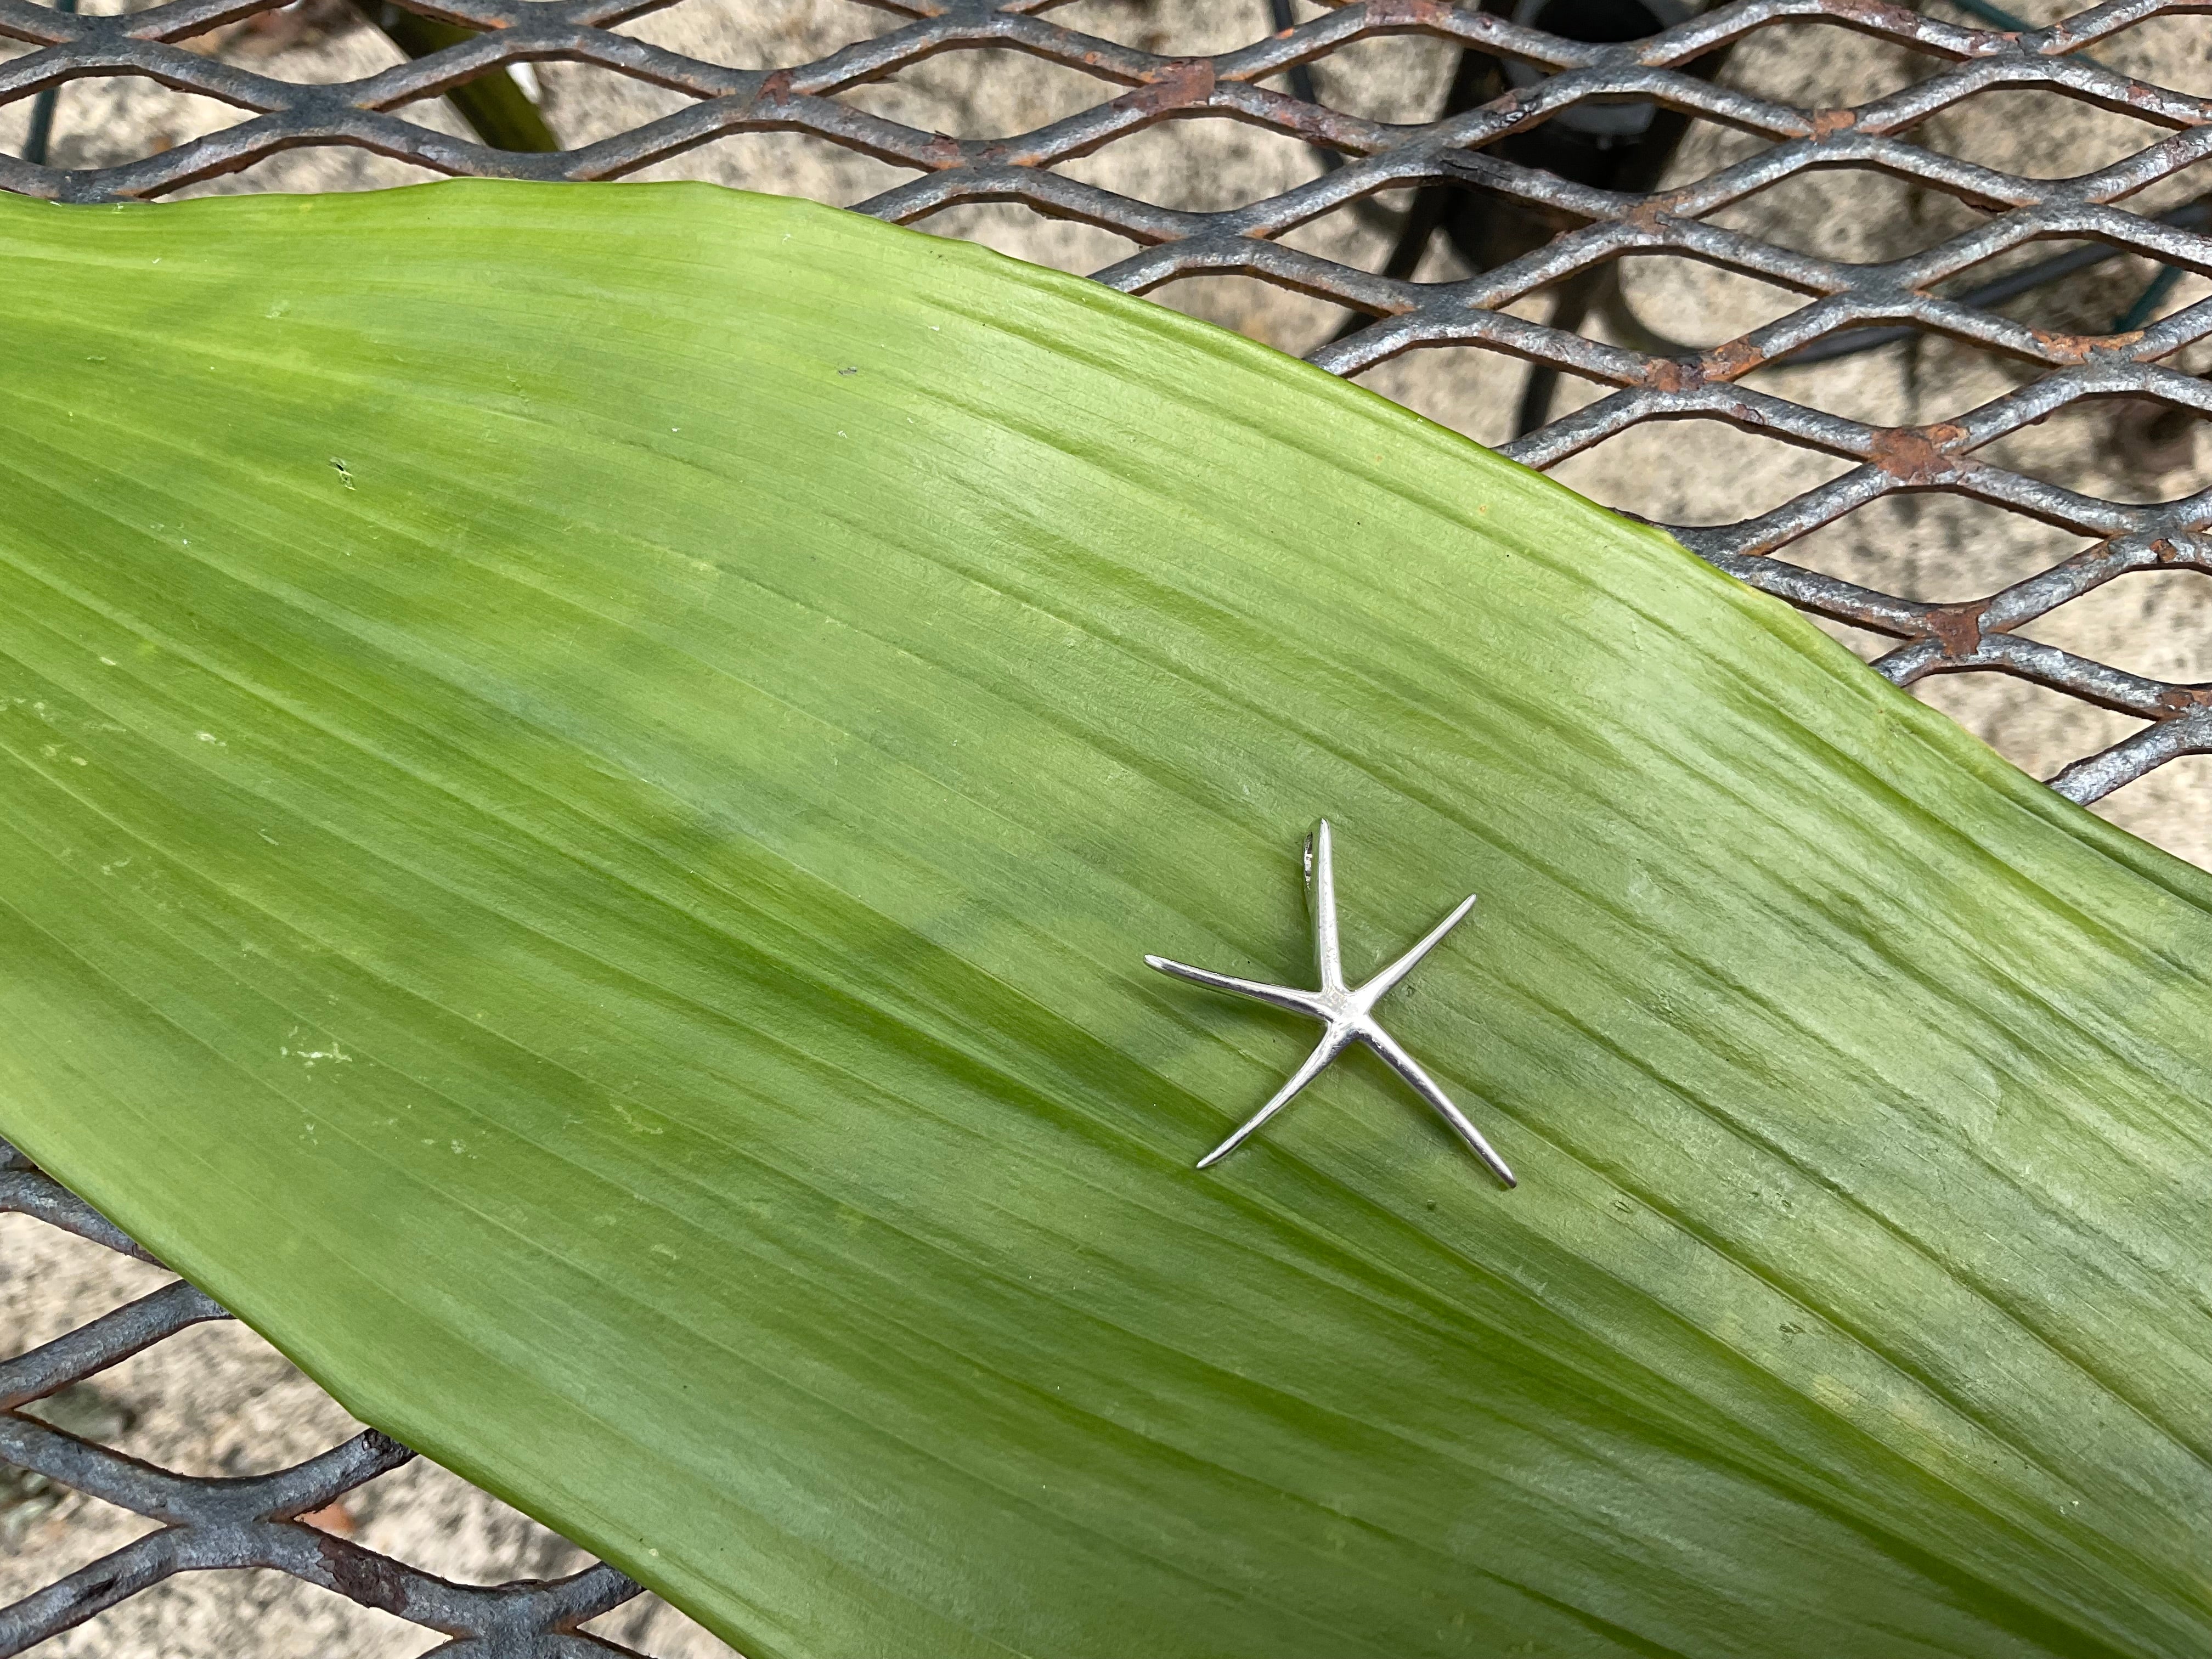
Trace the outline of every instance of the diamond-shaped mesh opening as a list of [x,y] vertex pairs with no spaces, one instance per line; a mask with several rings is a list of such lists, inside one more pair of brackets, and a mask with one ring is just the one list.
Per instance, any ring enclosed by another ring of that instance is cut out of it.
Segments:
[[2154,681],[2212,685],[2212,631],[2174,623],[2198,614],[2212,598],[2212,560],[2204,570],[2152,569],[2122,576],[2018,629],[2020,634]]
[[1182,279],[1155,291],[1152,297],[1171,307],[1297,355],[1326,343],[1342,325],[1343,311],[1328,301],[1292,293],[1254,278],[1237,276],[1200,276]]
[[2212,99],[2212,50],[2208,52],[2203,14],[2176,14],[2148,18],[2103,43],[2097,49],[2097,60],[2123,75],[2147,79],[2173,91]]
[[[1731,525],[1769,510],[1850,470],[1847,460],[1759,433],[1747,431],[1716,418],[1638,423],[1552,468],[1553,476],[1593,500],[1686,526]],[[1688,453],[1698,458],[1695,467],[1680,464]]]
[[849,44],[894,33],[904,21],[884,9],[844,0],[749,0],[742,6],[690,3],[667,5],[620,17],[610,31],[710,64],[731,68],[776,70],[799,67],[829,56]]
[[[0,1519],[11,1548],[3,1553],[17,1558],[7,1569],[0,1569],[0,1594],[10,1601],[43,1582],[91,1568],[102,1558],[158,1528],[155,1523],[53,1482],[2,1466],[12,1492],[23,1494]],[[101,1650],[88,1644],[81,1651],[89,1654]]]
[[1130,133],[1089,155],[1073,158],[1054,169],[1059,174],[1166,209],[1210,214],[1231,210],[1290,191],[1314,179],[1321,169],[1313,150],[1297,138],[1235,122],[1208,119],[1166,122]]
[[[1018,203],[975,203],[953,206],[932,216],[924,224],[931,233],[975,242],[1018,258],[1073,273],[1087,272],[1135,253],[1139,245],[1130,239],[1081,222],[1046,217]],[[1157,295],[1175,304],[1174,295],[1199,283],[1237,279],[1199,279],[1179,283]],[[1261,283],[1267,294],[1279,301],[1296,301],[1300,297]],[[1270,333],[1255,336],[1279,344]]]
[[[438,0],[438,19],[342,0],[175,0],[117,19],[121,0],[86,0],[83,17],[31,3],[0,7],[0,188],[82,202],[243,190],[362,189],[453,173],[531,178],[692,178],[812,197],[1092,276],[1269,340],[1675,532],[1722,568],[1803,609],[1877,666],[2069,794],[2181,854],[2212,864],[2212,442],[2199,430],[2212,348],[2212,85],[2203,16],[2179,0],[2059,15],[2049,0],[2022,0],[2034,27],[1996,31],[1981,1],[1930,0],[1921,14],[1855,0],[1593,0],[1313,3],[1309,0],[969,0],[957,5],[817,0]],[[353,1595],[417,1561],[453,1577],[568,1570],[523,1554],[477,1566],[389,1531],[451,1481],[373,1437],[343,1447],[326,1485],[355,1514]],[[515,1583],[476,1601],[415,1576],[459,1629],[514,1628],[514,1651],[551,1659],[574,1626],[632,1633],[634,1587],[602,1567],[550,1588]],[[48,1607],[33,1635],[91,1617],[54,1650],[102,1652],[140,1605],[184,1629],[246,1579],[207,1573],[110,1613]],[[10,1165],[9,1208],[32,1203],[40,1178]],[[310,1638],[309,1650],[376,1652],[354,1633]]]
[[1786,556],[1798,565],[1856,585],[1876,587],[1905,600],[1945,605],[1983,599],[2097,546],[2097,541],[2017,514],[2007,507],[1953,494],[1914,491],[1889,494],[1858,507],[1788,546]]
[[[167,1339],[159,1348],[125,1359],[88,1384],[118,1413],[112,1424],[64,1424],[75,1433],[125,1455],[160,1463],[188,1476],[217,1479],[264,1475],[297,1463],[361,1427],[307,1379],[269,1364],[266,1345],[250,1330],[227,1321],[194,1326]],[[232,1402],[222,1414],[202,1413],[198,1402],[210,1396]],[[191,1391],[181,1392],[171,1386],[175,1376],[189,1374],[195,1380]]]
[[[1458,49],[1447,40],[1419,35],[1399,35],[1352,42],[1308,70],[1319,100],[1331,109],[1376,122],[1409,124],[1431,120],[1442,106],[1457,64]],[[1297,96],[1296,75],[1286,70],[1260,83],[1276,90]],[[1321,7],[1301,7],[1302,15],[1316,19],[1327,14]],[[1230,32],[1243,36],[1235,45],[1250,38],[1248,26]],[[1221,8],[1224,22],[1235,17],[1233,8]]]
[[181,143],[252,121],[254,113],[214,98],[180,94],[144,76],[112,76],[68,83],[65,94],[77,119],[52,142],[50,153],[58,165],[73,167],[110,167],[172,150]]
[[854,86],[836,94],[840,103],[957,138],[990,139],[1029,132],[1075,115],[1097,102],[1100,86],[1091,75],[1008,49],[985,49],[944,55],[924,60],[886,80]]
[[2098,335],[2112,331],[2160,267],[2111,242],[2083,238],[2051,238],[2028,241],[1958,265],[1934,286],[1946,298],[1993,319],[2021,325],[2024,332],[2008,331],[1994,337],[2023,380],[2044,362],[2032,331]]
[[[649,163],[624,176],[641,182],[701,179],[753,191],[805,197],[843,206],[860,202],[896,186],[905,177],[897,169],[872,156],[854,153],[811,133],[786,131],[747,131],[714,139],[660,161]],[[565,106],[549,94],[548,107],[556,112]],[[1031,210],[1015,207],[1014,213],[1034,219]]]
[[[1324,215],[1288,230],[1274,240],[1280,246],[1317,256],[1334,264],[1362,270],[1382,268],[1407,241],[1417,206],[1425,213],[1448,212],[1449,204],[1439,191],[1425,202],[1419,190],[1382,191],[1351,208]],[[1461,281],[1475,274],[1475,267],[1448,234],[1434,230],[1406,248],[1405,280],[1421,285]],[[1366,316],[1340,312],[1341,324],[1371,320]]]
[[1922,252],[1982,222],[1987,216],[1917,181],[1869,166],[1799,172],[1705,216],[1707,222],[1821,259],[1869,264],[1887,263]]
[[[565,143],[579,147],[602,141],[693,108],[699,100],[689,94],[612,69],[588,64],[553,63],[535,66],[544,110]],[[853,152],[818,139],[830,154],[856,159]],[[744,142],[769,136],[764,133],[744,134]]]
[[2055,772],[2068,761],[2078,732],[2087,729],[2110,747],[2142,727],[2142,720],[2105,709],[2085,717],[2075,712],[2066,693],[2029,681],[1996,675],[1946,675],[1919,681],[1913,688],[1915,695],[2004,752],[2025,756],[2031,765]]
[[1802,310],[1809,298],[1803,292],[1712,263],[1673,255],[1660,254],[1624,257],[1607,283],[1619,297],[1595,307],[1583,332],[1634,348],[1677,355],[1707,350]]
[[180,188],[166,199],[187,199],[197,197],[241,193],[303,193],[348,190],[387,189],[431,182],[446,176],[435,169],[356,148],[286,150],[255,162],[237,172],[222,174]]
[[2212,390],[2195,377],[2177,377],[2198,392],[2202,407],[2159,398],[2125,397],[2083,399],[1996,440],[1975,453],[1978,459],[2064,488],[2124,503],[2151,505],[2179,502],[2212,486],[2212,438],[2207,435],[2212,416]]
[[[1731,47],[1725,83],[1755,99],[1792,108],[1856,108],[1889,99],[1942,71],[1947,62],[1940,53],[1918,48],[1910,38],[1850,28],[1837,16],[1780,17],[1736,40]],[[1717,125],[1705,137],[1729,143],[1736,154],[1747,153],[1759,145],[1757,136]],[[1933,9],[1930,15],[1940,21],[1944,14]],[[1971,22],[1962,15],[1949,21]]]
[[[1149,52],[1183,56],[1225,52],[1247,46],[1269,25],[1266,1],[1248,8],[1213,5],[1181,6],[1166,0],[1071,0],[1066,6],[1052,8],[1051,21],[1061,27]],[[1290,10],[1297,21],[1310,21],[1326,15],[1328,6],[1308,0],[1294,0]]]
[[2030,88],[1995,88],[1976,92],[1945,108],[1912,131],[1913,141],[1930,151],[2028,179],[2059,179],[2106,167],[2148,149],[2173,131],[2172,117],[2163,122],[2132,110],[2112,108],[2071,95]]
[[[1503,446],[1515,437],[1517,405],[1530,376],[1526,360],[1501,352],[1462,348],[1408,353],[1358,376],[1358,384],[1492,447]],[[1534,315],[1539,307],[1524,307]]]

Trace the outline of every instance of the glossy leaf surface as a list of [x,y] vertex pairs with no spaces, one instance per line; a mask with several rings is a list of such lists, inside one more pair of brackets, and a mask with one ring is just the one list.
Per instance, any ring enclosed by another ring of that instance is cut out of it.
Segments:
[[[286,1349],[354,1411],[606,1553],[756,1655],[2198,1656],[2212,1649],[2212,881],[2051,796],[1790,615],[1645,532],[1352,386],[1146,301],[827,209],[700,187],[447,185],[365,198],[237,198],[123,210],[0,206],[0,1129]],[[1218,1168],[1191,1166],[1291,1072],[1314,1027],[1147,972],[1146,951],[1283,983],[1312,982],[1295,854],[1318,817],[1334,823],[1347,971],[1364,979],[1472,889],[1478,908],[1384,1006],[1389,1024],[1520,1175],[1506,1193],[1370,1054],[1352,1054]]]

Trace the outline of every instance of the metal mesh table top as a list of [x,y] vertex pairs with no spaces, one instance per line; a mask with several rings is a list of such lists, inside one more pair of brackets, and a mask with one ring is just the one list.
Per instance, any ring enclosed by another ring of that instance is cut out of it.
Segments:
[[[1880,645],[1872,665],[1900,686],[1944,676],[1999,676],[2124,717],[2135,728],[2064,754],[2050,782],[2076,802],[2094,802],[2183,757],[2212,755],[2212,689],[2035,636],[2039,627],[2122,579],[2212,570],[2212,487],[2150,500],[2045,475],[2007,448],[2038,424],[2117,398],[2143,413],[2106,442],[2155,447],[2212,410],[2191,353],[2212,337],[2212,297],[2188,298],[2212,272],[2212,92],[2179,90],[2125,68],[2135,33],[2212,12],[2205,0],[2116,0],[2037,28],[1973,0],[1952,21],[1877,0],[1737,0],[1695,15],[1668,0],[1498,0],[1496,10],[1423,0],[1215,7],[1228,48],[1186,52],[1148,27],[1146,0],[881,0],[836,12],[848,36],[790,64],[726,64],[648,37],[673,0],[410,0],[377,16],[405,57],[353,78],[291,78],[224,42],[281,12],[279,0],[182,0],[114,15],[0,0],[0,115],[27,111],[26,158],[0,155],[0,188],[69,203],[148,198],[210,186],[307,147],[348,147],[447,174],[565,181],[666,172],[704,145],[792,133],[910,174],[849,204],[902,225],[994,204],[1109,234],[1132,249],[1092,274],[1131,294],[1232,275],[1326,305],[1314,363],[1378,385],[1410,354],[1449,350],[1527,364],[1504,453],[1548,471],[1656,422],[1707,420],[1790,445],[1821,463],[1785,500],[1725,522],[1668,525],[1693,551],[1747,582]],[[188,1478],[151,1468],[18,1411],[222,1310],[181,1282],[0,1366],[0,1459],[153,1518],[160,1530],[0,1613],[0,1656],[20,1650],[179,1571],[271,1566],[446,1635],[449,1654],[528,1656],[620,1650],[577,1627],[638,1592],[605,1566],[558,1582],[462,1587],[318,1530],[298,1519],[405,1462],[406,1449],[370,1432],[291,1470],[240,1480]],[[1822,567],[1802,550],[1856,514],[1927,496],[1970,504],[2051,555],[1964,597],[1935,598]],[[118,77],[139,77],[242,113],[167,147],[67,167],[46,160],[57,101]],[[1061,72],[1083,89],[1025,131],[957,137],[920,125],[894,94],[963,55],[1011,52]],[[1977,100],[2028,94],[2129,125],[2085,170],[2045,177],[1929,142],[1943,119]],[[1241,200],[1151,200],[1097,165],[1126,144],[1188,150],[1223,121],[1293,148],[1302,164]],[[1911,71],[1871,97],[1809,106],[1734,74],[1731,58],[1782,29],[1851,30]],[[1832,365],[1929,347],[2001,360],[2004,376],[1936,418],[1890,425],[1826,393]],[[1880,257],[1847,257],[1758,210],[1778,192],[1834,173],[1884,179],[1932,209]],[[1668,339],[1631,301],[1630,262],[1661,259],[1752,279],[1787,299],[1711,345]],[[560,148],[514,79],[529,64],[577,66],[651,90],[659,112]],[[1449,54],[1421,118],[1382,119],[1324,98],[1318,80],[1387,40]],[[0,1204],[126,1252],[130,1242],[11,1152],[0,1161]],[[2091,327],[2017,314],[2084,272],[2126,267],[2137,295]],[[1595,388],[1555,415],[1564,384]]]

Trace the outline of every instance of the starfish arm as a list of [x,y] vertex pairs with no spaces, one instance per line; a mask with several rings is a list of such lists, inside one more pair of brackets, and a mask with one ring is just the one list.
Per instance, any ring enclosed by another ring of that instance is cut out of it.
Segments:
[[1476,896],[1471,894],[1432,930],[1396,960],[1358,989],[1361,1001],[1370,1008],[1400,981],[1470,912],[1476,902]]
[[1466,1142],[1509,1188],[1517,1184],[1515,1176],[1475,1127],[1470,1122],[1419,1064],[1378,1025],[1370,1020],[1363,1024],[1357,1033],[1431,1105],[1441,1114]]
[[1331,830],[1327,819],[1322,819],[1307,842],[1304,859],[1308,902],[1311,917],[1316,958],[1322,990],[1343,989],[1333,861]]
[[1271,985],[1208,970],[1149,954],[1144,960],[1153,969],[1216,990],[1244,996],[1284,1010],[1316,1018],[1324,1018],[1314,994],[1291,988]]
[[1295,1097],[1338,1055],[1350,1041],[1350,1033],[1333,1025],[1313,1051],[1271,1100],[1196,1164],[1202,1170],[1223,1158],[1258,1130]]

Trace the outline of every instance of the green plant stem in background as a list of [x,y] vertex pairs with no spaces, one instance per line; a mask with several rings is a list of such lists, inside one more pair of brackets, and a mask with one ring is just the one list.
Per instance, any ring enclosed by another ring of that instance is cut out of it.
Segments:
[[[694,186],[460,185],[85,210],[0,199],[9,312],[0,467],[0,1131],[269,1336],[358,1413],[637,1573],[752,1656],[1687,1656],[1703,1659],[2199,1659],[2212,1648],[2212,880],[2057,798],[1772,601],[1533,473],[1259,344],[1088,283],[822,207]],[[1192,1168],[1306,1052],[1302,1023],[1162,980],[1147,951],[1273,982],[1311,982],[1292,845],[1320,816],[1337,828],[1346,972],[1364,978],[1444,896],[1479,891],[1480,908],[1393,996],[1390,1024],[1521,1177],[1507,1193],[1370,1056],[1351,1055],[1222,1166]]]
[[[509,151],[538,153],[556,151],[561,146],[538,107],[508,71],[502,67],[448,89],[445,95],[487,145]],[[475,38],[481,32],[411,12],[386,0],[355,0],[360,12],[409,57],[417,58]]]
[[2158,310],[2185,274],[2180,266],[2160,266],[2142,291],[2126,310],[2115,319],[2111,331],[2117,333],[2146,326],[2152,321]]
[[[42,165],[47,161],[60,88],[50,86],[34,96],[21,155],[26,161]],[[77,0],[52,0],[57,11],[71,15],[77,10]]]

